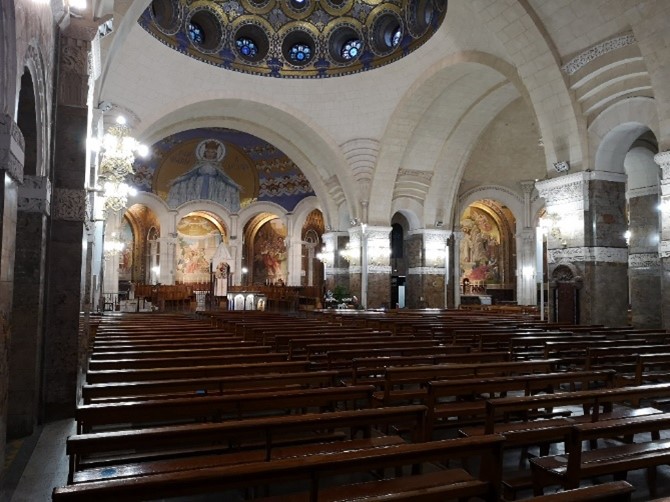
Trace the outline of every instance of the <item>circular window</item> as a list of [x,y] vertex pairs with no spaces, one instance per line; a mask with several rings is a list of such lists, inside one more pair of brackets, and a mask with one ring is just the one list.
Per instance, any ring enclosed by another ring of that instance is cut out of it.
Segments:
[[435,11],[434,0],[412,0],[408,13],[408,25],[411,32],[415,37],[422,36],[428,29],[433,21],[436,12]]
[[328,46],[330,54],[333,60],[340,63],[348,63],[358,58],[362,53],[364,45],[362,38],[359,32],[350,25],[346,25],[335,28],[329,38]]
[[402,22],[399,16],[392,12],[386,12],[378,17],[374,22],[371,33],[371,43],[373,50],[379,54],[388,54],[399,46],[404,35],[404,30]]
[[236,45],[241,55],[247,58],[252,58],[256,56],[258,52],[257,46],[254,41],[245,37],[236,39]]
[[201,10],[193,13],[187,23],[188,34],[189,40],[201,50],[208,52],[216,51],[221,42],[222,34],[221,24],[213,12],[206,10]]
[[285,59],[292,64],[298,66],[305,65],[311,61],[314,56],[314,49],[315,45],[313,40],[309,34],[301,30],[297,30],[290,33],[286,36],[282,45],[282,51]]
[[178,28],[178,9],[172,0],[153,0],[150,7],[151,16],[158,27],[164,32],[175,32]]
[[289,57],[294,63],[303,64],[307,62],[311,59],[312,54],[312,50],[310,46],[306,44],[302,43],[297,43],[292,45],[289,51]]
[[267,55],[269,48],[269,42],[266,33],[261,27],[254,24],[247,24],[239,27],[235,33],[234,38],[236,47],[239,55],[244,59],[248,61],[255,62],[262,60]]
[[352,39],[344,43],[346,44],[342,47],[341,54],[342,58],[346,60],[352,60],[358,57],[362,50],[363,44],[360,39]]
[[204,32],[202,28],[199,23],[194,22],[190,22],[188,26],[189,39],[196,44],[200,45],[204,45],[205,37]]

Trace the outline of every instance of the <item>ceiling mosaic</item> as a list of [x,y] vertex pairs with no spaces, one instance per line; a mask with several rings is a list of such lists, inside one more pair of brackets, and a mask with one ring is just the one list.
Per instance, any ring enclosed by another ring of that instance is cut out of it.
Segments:
[[143,28],[164,44],[195,59],[227,69],[271,77],[304,78],[321,78],[355,73],[380,67],[404,57],[425,43],[439,28],[446,16],[448,0],[177,0],[154,0],[138,21]]
[[151,146],[151,154],[147,159],[138,158],[135,163],[135,172],[130,181],[138,190],[156,193],[171,207],[175,208],[190,200],[213,200],[225,207],[229,212],[234,213],[256,201],[271,201],[291,212],[303,198],[314,195],[312,187],[302,172],[285,154],[264,140],[243,132],[222,128],[199,128],[178,133],[167,137]]

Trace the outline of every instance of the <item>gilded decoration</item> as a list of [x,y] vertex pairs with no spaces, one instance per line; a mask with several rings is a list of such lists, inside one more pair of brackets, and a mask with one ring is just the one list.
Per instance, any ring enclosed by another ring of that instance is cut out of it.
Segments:
[[159,41],[175,50],[200,61],[227,69],[264,76],[292,78],[322,78],[360,72],[383,66],[404,57],[425,43],[440,27],[446,16],[447,0],[216,0],[203,0],[196,2],[188,0],[154,0],[138,20],[143,28]]

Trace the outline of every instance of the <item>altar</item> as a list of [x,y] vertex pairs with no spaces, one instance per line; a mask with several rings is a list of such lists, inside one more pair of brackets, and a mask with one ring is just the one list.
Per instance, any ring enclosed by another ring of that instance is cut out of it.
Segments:
[[228,308],[230,310],[252,310],[265,311],[267,303],[267,295],[256,291],[239,291],[235,292],[227,292]]

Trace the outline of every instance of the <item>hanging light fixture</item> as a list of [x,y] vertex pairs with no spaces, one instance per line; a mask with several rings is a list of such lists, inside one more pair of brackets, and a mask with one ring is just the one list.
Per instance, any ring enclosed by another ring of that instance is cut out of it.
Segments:
[[125,207],[128,197],[136,194],[136,190],[125,182],[126,177],[134,172],[133,167],[136,155],[145,156],[148,151],[147,147],[141,144],[130,135],[130,129],[127,125],[124,117],[119,116],[116,124],[110,127],[103,137],[100,149],[102,154],[98,178],[98,183],[102,188],[102,193],[105,200],[105,210],[110,209],[114,211],[118,211]]

